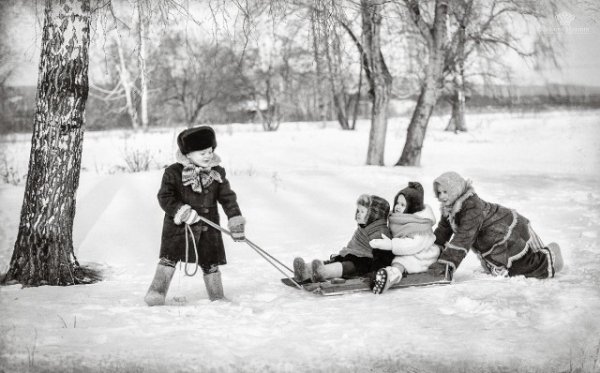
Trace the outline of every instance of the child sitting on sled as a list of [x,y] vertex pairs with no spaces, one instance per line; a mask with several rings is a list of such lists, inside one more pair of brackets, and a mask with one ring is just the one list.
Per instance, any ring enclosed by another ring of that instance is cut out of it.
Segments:
[[490,274],[500,276],[521,276],[539,278],[551,278],[563,268],[563,261],[559,244],[553,243],[545,246],[531,226],[528,219],[511,209],[482,200],[475,192],[470,182],[455,172],[446,172],[434,180],[434,192],[441,205],[441,220],[434,232],[436,239],[435,243],[443,247],[440,257],[429,269],[434,274],[442,274],[448,266],[452,272],[456,270],[470,249],[477,254],[484,269]]
[[435,238],[432,230],[436,220],[432,210],[429,206],[424,204],[424,193],[422,185],[417,182],[409,182],[407,187],[398,192],[394,199],[393,211],[388,220],[392,239],[385,235],[380,238],[374,239],[369,242],[370,246],[376,249],[392,251],[395,256],[391,265],[380,269],[376,273],[372,293],[379,294],[384,292],[391,286],[400,282],[404,273],[419,273],[427,271],[428,267],[435,262],[440,253],[439,247],[434,244]]
[[387,225],[387,218],[390,208],[386,200],[378,196],[365,194],[360,196],[357,201],[357,209],[355,215],[355,219],[358,224],[353,236],[346,246],[337,255],[333,255],[327,262],[316,259],[308,266],[301,257],[294,258],[294,279],[299,282],[310,280],[318,282],[333,278],[358,276],[370,272],[373,260],[373,250],[369,245],[369,240],[385,235],[389,236],[389,229]]
[[[178,151],[176,155],[176,162],[165,169],[158,195],[159,204],[165,212],[159,259],[154,278],[144,299],[149,306],[163,305],[177,262],[184,261],[195,263],[202,269],[207,293],[211,301],[224,298],[219,265],[227,264],[221,232],[200,222],[200,216],[218,224],[220,219],[217,204],[219,202],[228,218],[228,226],[235,241],[245,240],[244,231],[245,221],[237,202],[237,198],[226,177],[225,169],[220,166],[220,158],[213,152],[217,145],[215,132],[211,127],[201,126],[184,130],[177,137]],[[192,234],[187,235],[186,229],[191,229]],[[197,248],[197,257],[193,248],[195,244]]]

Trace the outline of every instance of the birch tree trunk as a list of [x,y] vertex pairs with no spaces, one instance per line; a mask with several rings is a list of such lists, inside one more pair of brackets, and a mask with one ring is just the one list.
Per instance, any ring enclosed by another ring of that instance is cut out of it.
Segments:
[[311,20],[310,18],[313,43],[313,50],[315,65],[315,80],[314,84],[315,88],[315,108],[319,115],[319,120],[325,124],[326,119],[326,112],[327,108],[325,102],[325,98],[323,84],[323,67],[322,54],[320,45],[323,41],[323,34],[321,28],[320,15],[322,12],[322,7],[321,0],[313,0],[313,10],[311,13]]
[[392,77],[386,66],[381,50],[381,41],[380,37],[382,16],[380,14],[382,5],[376,4],[368,0],[361,0],[362,23],[363,37],[363,51],[367,69],[366,71],[368,80],[370,85],[370,93],[372,101],[371,124],[366,165],[384,165],[385,142],[387,127],[387,110],[390,97],[392,82]]
[[441,88],[443,78],[444,56],[444,43],[447,31],[446,20],[448,12],[447,0],[436,0],[434,22],[431,30],[426,26],[418,10],[418,2],[410,2],[409,12],[411,12],[411,16],[427,40],[429,52],[429,57],[425,72],[425,78],[422,84],[418,100],[409,124],[405,144],[401,156],[396,165],[403,166],[420,166],[421,153],[429,120],[434,107],[437,101]]
[[139,128],[139,122],[137,112],[132,95],[133,91],[133,83],[130,77],[129,70],[127,69],[121,39],[119,34],[115,37],[117,49],[119,57],[119,65],[118,69],[122,85],[125,92],[126,103],[128,114],[129,114],[133,129],[136,130]]
[[145,43],[146,31],[142,0],[138,0],[137,7],[138,5],[138,38],[138,62],[140,77],[140,121],[141,127],[144,131],[148,129],[148,114],[147,105],[148,101],[147,82],[147,75],[145,59],[146,59],[146,48]]
[[327,72],[332,98],[333,96],[333,108],[336,117],[342,129],[346,130],[350,129],[348,118],[348,96],[341,72],[342,60],[339,36],[335,26],[329,26],[328,21],[325,17],[321,17],[324,31],[324,51],[327,61]]
[[461,25],[457,31],[458,32],[457,51],[457,58],[456,65],[453,72],[453,85],[454,93],[452,99],[452,112],[446,131],[463,132],[467,131],[465,115],[465,93],[464,70],[465,31],[465,27]]
[[18,234],[5,282],[17,282],[28,286],[45,285],[67,285],[79,282],[73,272],[73,246],[72,235],[75,210],[75,194],[79,183],[84,127],[84,113],[88,92],[88,52],[90,25],[90,0],[66,0],[59,2],[47,0],[45,4],[45,18],[43,30],[35,115],[28,174]]

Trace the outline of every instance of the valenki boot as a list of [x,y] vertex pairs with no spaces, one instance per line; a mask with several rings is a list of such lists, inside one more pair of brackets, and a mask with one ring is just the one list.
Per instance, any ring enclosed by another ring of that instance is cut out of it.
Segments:
[[174,273],[175,271],[175,267],[166,265],[159,263],[157,266],[155,274],[152,282],[150,286],[144,299],[148,306],[164,305],[167,292]]
[[297,282],[301,282],[312,279],[313,273],[312,266],[305,263],[304,259],[300,257],[296,257],[293,262],[294,274],[294,278]]
[[548,248],[551,252],[553,257],[554,263],[553,262],[554,268],[554,272],[557,273],[561,271],[564,266],[564,262],[561,251],[560,247],[557,243],[553,242],[547,245]]
[[402,278],[402,270],[394,266],[388,266],[377,271],[375,277],[374,286],[372,290],[374,294],[380,294],[388,290],[391,286],[400,282]]
[[338,262],[334,262],[329,264],[325,264],[320,260],[316,259],[312,261],[313,282],[319,282],[338,277],[342,277],[343,273],[343,268],[342,263]]
[[223,289],[221,277],[221,271],[217,271],[212,273],[206,274],[203,277],[208,295],[210,300],[213,301],[218,300],[225,299]]

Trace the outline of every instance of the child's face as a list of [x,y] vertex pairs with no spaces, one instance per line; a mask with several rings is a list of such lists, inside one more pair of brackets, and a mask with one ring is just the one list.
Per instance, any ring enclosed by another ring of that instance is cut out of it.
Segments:
[[398,198],[397,201],[396,205],[394,207],[394,212],[397,213],[402,213],[406,210],[407,204],[407,202],[405,196],[401,194]]
[[368,209],[364,206],[360,205],[357,205],[357,211],[356,209],[355,219],[358,224],[365,224],[367,220]]
[[448,206],[450,203],[449,197],[447,189],[443,187],[438,185],[437,190],[437,198],[440,203],[445,206]]
[[204,167],[208,167],[210,163],[213,158],[213,151],[212,147],[209,147],[209,148],[188,153],[187,156],[192,162],[199,166]]

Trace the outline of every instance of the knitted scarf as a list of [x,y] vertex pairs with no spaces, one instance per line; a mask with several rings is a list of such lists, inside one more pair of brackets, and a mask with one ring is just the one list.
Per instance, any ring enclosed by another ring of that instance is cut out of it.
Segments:
[[389,227],[393,237],[413,237],[417,234],[431,232],[434,222],[429,219],[419,217],[413,214],[394,213],[389,216]]
[[373,239],[380,239],[382,234],[382,233],[389,237],[390,232],[385,219],[379,219],[364,227],[359,226],[354,233],[353,236],[345,248],[342,249],[339,253],[340,256],[344,256],[350,254],[360,257],[374,258],[373,257],[372,249],[369,244],[369,241]]
[[207,167],[202,167],[195,164],[188,158],[179,151],[177,151],[176,158],[178,163],[183,164],[182,179],[183,185],[186,186],[190,185],[194,191],[201,192],[203,188],[206,188],[211,185],[214,180],[220,183],[223,182],[221,175],[217,171],[212,169],[214,167],[219,165],[221,161],[220,157],[216,154],[214,154],[212,159]]

